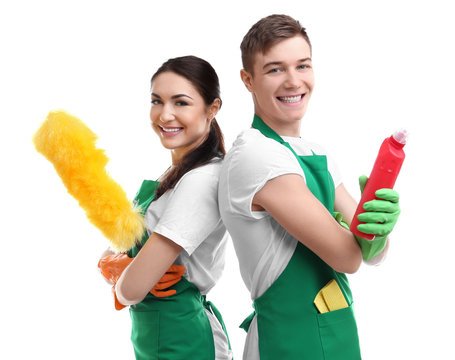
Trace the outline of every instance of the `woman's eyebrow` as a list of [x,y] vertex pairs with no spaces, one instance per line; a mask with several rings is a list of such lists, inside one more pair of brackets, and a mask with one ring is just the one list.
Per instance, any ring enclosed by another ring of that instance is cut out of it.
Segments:
[[184,94],[175,94],[177,95],[173,95],[171,98],[173,99],[181,97],[186,97],[192,100],[194,99],[192,98],[188,95]]
[[[186,97],[192,100],[194,99],[192,98],[188,95],[184,94],[176,94],[171,97],[171,99],[174,99],[182,97]],[[161,96],[157,94],[152,92],[151,95],[157,98],[161,99]]]

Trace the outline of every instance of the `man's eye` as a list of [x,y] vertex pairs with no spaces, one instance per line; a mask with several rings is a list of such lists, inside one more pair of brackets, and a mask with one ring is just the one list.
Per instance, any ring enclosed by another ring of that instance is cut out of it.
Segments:
[[310,68],[310,66],[306,64],[303,64],[298,67],[300,69],[305,69]]
[[278,68],[274,68],[272,69],[267,73],[277,73],[281,71],[282,70]]

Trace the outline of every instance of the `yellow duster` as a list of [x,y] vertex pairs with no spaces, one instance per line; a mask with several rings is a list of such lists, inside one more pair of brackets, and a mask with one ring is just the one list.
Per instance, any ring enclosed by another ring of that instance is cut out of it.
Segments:
[[102,149],[96,148],[95,144],[97,137],[81,120],[63,111],[51,111],[32,139],[36,149],[53,164],[57,172],[70,194],[78,200],[79,204],[86,212],[87,217],[110,240],[112,248],[118,252],[126,251],[134,246],[142,237],[145,229],[143,216],[139,208],[137,208],[130,202],[121,186],[112,179],[104,168],[109,160]]

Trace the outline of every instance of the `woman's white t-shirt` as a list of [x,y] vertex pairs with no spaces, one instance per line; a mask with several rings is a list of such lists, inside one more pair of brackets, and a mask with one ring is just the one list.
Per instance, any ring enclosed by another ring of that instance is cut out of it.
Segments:
[[[225,249],[228,235],[220,216],[217,197],[219,177],[222,161],[217,159],[205,165],[187,172],[178,182],[173,189],[169,190],[158,199],[150,204],[145,214],[146,227],[149,236],[154,232],[163,235],[182,247],[183,249],[174,263],[186,267],[184,277],[198,288],[202,295],[206,295],[219,279],[224,268],[225,258]],[[206,310],[207,315],[211,324],[215,345],[216,359],[232,359],[232,353],[229,349],[226,336],[220,324],[214,315],[210,311]]]

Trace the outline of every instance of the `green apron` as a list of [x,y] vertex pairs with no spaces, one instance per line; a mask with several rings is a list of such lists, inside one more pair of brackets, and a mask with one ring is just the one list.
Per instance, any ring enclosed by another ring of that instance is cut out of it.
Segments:
[[[131,338],[135,353],[136,359],[141,360],[183,360],[194,359],[215,360],[215,352],[213,335],[210,323],[205,311],[206,308],[215,315],[225,331],[225,327],[220,314],[211,302],[206,301],[205,296],[201,295],[197,287],[183,277],[178,283],[168,289],[176,289],[176,294],[168,297],[160,298],[148,293],[144,300],[140,303],[130,306],[130,313],[132,321],[132,329]],[[154,199],[155,192],[158,185],[157,181],[145,180],[136,196],[135,202],[142,208],[143,214]],[[130,257],[135,257],[148,238],[146,231],[140,244],[127,252]]]
[[[253,317],[257,315],[260,360],[277,359],[295,360],[299,359],[318,360],[355,360],[361,358],[357,329],[352,306],[352,296],[346,275],[334,270],[300,242],[298,242],[295,252],[284,271],[265,293],[254,301],[255,312],[247,318],[241,326],[247,331]],[[335,193],[333,180],[327,168],[326,156],[315,155],[309,156],[298,156],[289,144],[264,123],[259,117],[255,116],[252,126],[260,131],[263,135],[279,142],[290,149],[296,157],[305,175],[307,187],[329,211],[333,214]],[[350,307],[321,314],[316,308],[313,302],[317,294],[331,279],[336,279]]]

